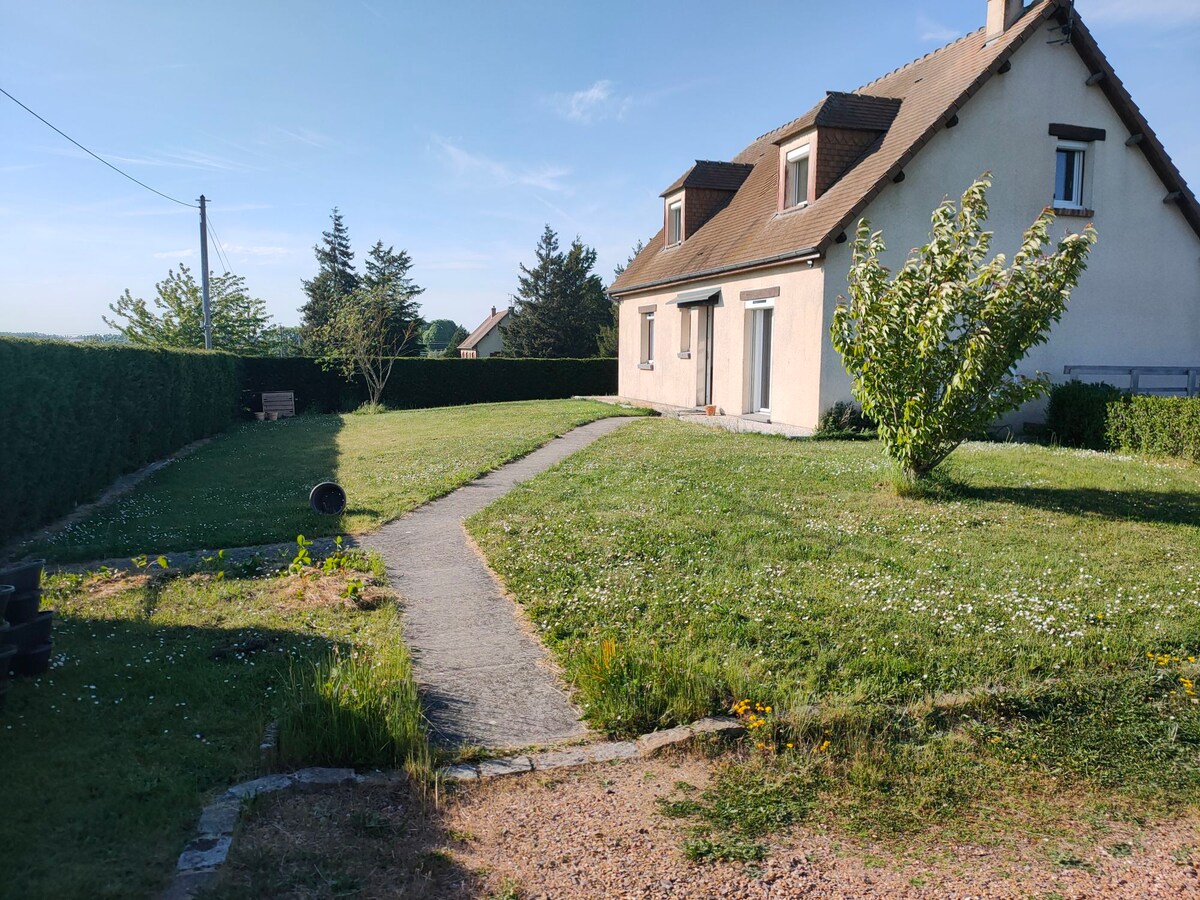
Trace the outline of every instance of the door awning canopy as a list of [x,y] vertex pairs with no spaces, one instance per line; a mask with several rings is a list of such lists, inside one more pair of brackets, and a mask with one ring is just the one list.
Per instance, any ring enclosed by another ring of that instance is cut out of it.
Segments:
[[667,303],[683,308],[706,305],[714,305],[719,302],[721,294],[720,288],[710,289],[695,290],[681,293]]

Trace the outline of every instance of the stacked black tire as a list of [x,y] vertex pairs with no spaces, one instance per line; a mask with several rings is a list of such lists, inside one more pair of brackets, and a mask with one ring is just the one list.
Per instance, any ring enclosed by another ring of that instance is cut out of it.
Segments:
[[10,675],[35,676],[48,671],[52,647],[51,639],[53,611],[41,611],[41,581],[45,560],[35,560],[0,570],[0,706],[7,695]]

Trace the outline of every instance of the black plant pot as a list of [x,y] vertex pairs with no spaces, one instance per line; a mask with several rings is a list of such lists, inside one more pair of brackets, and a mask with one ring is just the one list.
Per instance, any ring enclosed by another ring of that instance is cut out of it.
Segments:
[[6,619],[6,608],[9,601],[15,594],[15,589],[12,585],[4,584],[0,584],[0,622]]
[[18,650],[16,646],[6,643],[6,634],[0,630],[0,684],[6,685],[8,677],[12,669]]
[[32,590],[22,594],[10,595],[5,612],[5,616],[8,622],[15,626],[31,621],[37,616],[40,607],[41,595],[41,590]]
[[312,510],[320,514],[329,515],[336,515],[344,511],[347,499],[345,492],[340,485],[333,482],[323,482],[316,485],[310,492],[310,506]]
[[15,673],[24,676],[33,676],[43,674],[48,671],[52,647],[51,643],[47,642],[39,646],[29,648],[18,653],[15,658]]
[[51,638],[53,611],[46,611],[37,614],[33,619],[21,624],[13,625],[9,634],[8,641],[24,651],[37,647],[49,642]]
[[17,594],[22,594],[28,591],[40,588],[41,578],[45,563],[45,559],[38,559],[29,561],[0,570],[0,584],[13,585]]

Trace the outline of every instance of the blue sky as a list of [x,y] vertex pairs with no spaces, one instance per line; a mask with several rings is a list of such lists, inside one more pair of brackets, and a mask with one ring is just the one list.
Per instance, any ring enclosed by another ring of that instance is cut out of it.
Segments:
[[[404,3],[367,0],[337,2],[19,2],[0,0],[0,85],[83,144],[157,189],[190,202],[202,192],[210,198],[211,220],[232,266],[280,323],[297,323],[302,280],[315,270],[312,249],[336,204],[344,214],[359,261],[377,238],[411,252],[426,318],[451,317],[471,328],[515,289],[518,263],[529,260],[544,223],[595,246],[605,281],[636,240],[654,233],[661,215],[659,192],[698,158],[728,159],[758,135],[804,112],[828,89],[850,90],[983,24],[986,0],[875,0],[839,4],[691,2]],[[101,315],[126,287],[147,299],[168,270],[182,261],[198,271],[198,214],[144,191],[98,164],[0,95],[0,331],[88,332],[104,330]],[[1193,188],[1200,173],[1200,0],[1077,0],[1077,7]]]

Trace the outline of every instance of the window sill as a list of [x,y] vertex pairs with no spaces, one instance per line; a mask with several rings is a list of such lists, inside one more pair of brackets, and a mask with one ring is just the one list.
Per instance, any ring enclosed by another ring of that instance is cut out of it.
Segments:
[[682,351],[677,354],[678,359],[690,359],[691,355],[690,351]]
[[1095,213],[1094,210],[1087,208],[1063,207],[1053,206],[1052,211],[1057,216],[1076,217],[1087,218],[1094,217]]
[[644,363],[639,363],[638,368],[641,370],[654,370],[653,362],[642,362]]
[[800,211],[809,208],[810,204],[807,200],[799,204],[784,207],[776,212],[776,216],[786,216]]

